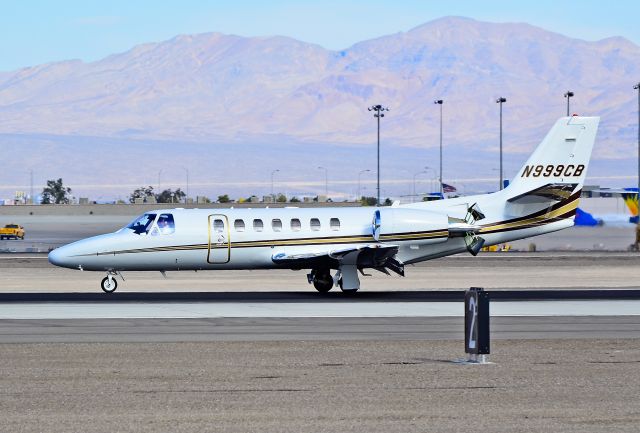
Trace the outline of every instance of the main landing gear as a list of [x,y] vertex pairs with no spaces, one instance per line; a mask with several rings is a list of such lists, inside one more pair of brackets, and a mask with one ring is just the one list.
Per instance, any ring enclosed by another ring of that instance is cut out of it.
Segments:
[[331,290],[334,284],[334,281],[329,269],[313,269],[309,275],[308,273],[308,278],[309,282],[313,284],[317,291],[321,293],[325,293]]
[[324,269],[312,269],[310,273],[307,276],[309,283],[313,283],[316,290],[321,293],[325,293],[331,290],[334,285],[339,286],[342,291],[346,293],[355,293],[358,289],[358,287],[346,289],[343,285],[342,271],[338,271],[335,276],[331,276],[331,269],[322,268]]
[[117,281],[115,277],[118,275],[125,280],[119,272],[115,271],[109,271],[106,277],[102,279],[101,284],[101,289],[106,293],[113,293],[117,288]]

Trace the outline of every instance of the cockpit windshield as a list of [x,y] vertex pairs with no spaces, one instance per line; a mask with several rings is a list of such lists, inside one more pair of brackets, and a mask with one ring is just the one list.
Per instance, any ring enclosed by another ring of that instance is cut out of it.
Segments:
[[133,230],[134,233],[139,235],[148,233],[156,217],[156,214],[147,213],[137,218],[126,227],[127,228]]
[[174,219],[172,214],[160,214],[159,219],[158,217],[157,225],[159,229],[161,234],[171,234],[175,232],[175,224]]

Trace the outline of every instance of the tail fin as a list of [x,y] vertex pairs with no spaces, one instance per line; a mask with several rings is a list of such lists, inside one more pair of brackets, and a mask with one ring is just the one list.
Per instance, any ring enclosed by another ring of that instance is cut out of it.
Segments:
[[560,118],[555,124],[521,169],[509,186],[504,191],[508,196],[510,202],[518,201],[526,196],[535,195],[539,197],[547,195],[562,197],[575,194],[581,190],[583,186],[594,143],[600,117],[584,117],[574,116]]

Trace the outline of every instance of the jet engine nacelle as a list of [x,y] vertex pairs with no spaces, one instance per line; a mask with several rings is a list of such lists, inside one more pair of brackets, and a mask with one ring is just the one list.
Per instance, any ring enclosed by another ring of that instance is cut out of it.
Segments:
[[376,216],[379,215],[378,221],[380,228],[379,240],[384,241],[392,239],[403,240],[419,239],[423,242],[432,243],[446,242],[449,234],[448,231],[449,223],[447,214],[443,214],[415,209],[389,208],[383,208],[378,210],[374,216],[373,225],[375,229]]

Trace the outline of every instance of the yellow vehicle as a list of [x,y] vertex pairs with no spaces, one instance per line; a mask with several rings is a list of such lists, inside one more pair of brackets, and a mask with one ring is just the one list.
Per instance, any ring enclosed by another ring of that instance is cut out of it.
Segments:
[[24,227],[16,224],[7,224],[4,228],[0,228],[0,239],[24,239],[25,234]]
[[504,243],[504,244],[493,245],[485,247],[482,248],[482,251],[489,252],[506,251],[510,251],[511,247],[508,243]]

